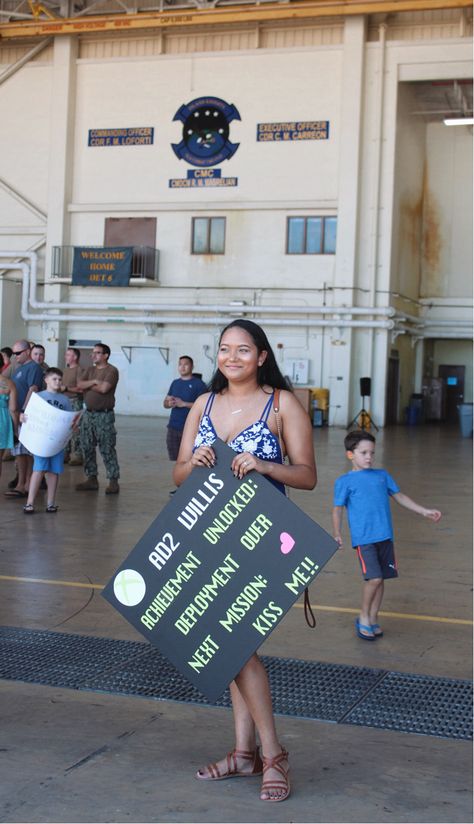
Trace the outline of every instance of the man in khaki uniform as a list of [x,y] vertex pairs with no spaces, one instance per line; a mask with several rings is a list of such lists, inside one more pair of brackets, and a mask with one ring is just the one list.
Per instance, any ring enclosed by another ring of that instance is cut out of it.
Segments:
[[[63,372],[62,391],[69,399],[73,411],[81,411],[83,408],[83,396],[78,390],[77,383],[83,375],[84,371],[79,364],[80,356],[80,350],[74,347],[70,347],[66,350],[65,357],[65,361],[66,367]],[[64,462],[74,466],[83,465],[83,460],[80,445],[80,436],[79,431],[75,431],[66,447],[64,451]]]
[[84,403],[86,408],[81,418],[80,441],[84,464],[84,469],[87,480],[75,486],[77,491],[99,490],[97,474],[96,447],[98,446],[103,459],[109,483],[104,494],[116,494],[120,491],[118,481],[120,474],[116,451],[116,435],[114,410],[115,402],[115,390],[119,377],[118,369],[108,363],[110,349],[106,344],[98,343],[94,346],[92,356],[93,366],[86,370],[77,384],[77,389],[83,392]]

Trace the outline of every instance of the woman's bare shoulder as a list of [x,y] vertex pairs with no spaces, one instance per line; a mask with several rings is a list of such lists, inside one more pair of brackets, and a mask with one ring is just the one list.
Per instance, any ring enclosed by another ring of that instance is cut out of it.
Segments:
[[294,415],[301,416],[307,415],[301,403],[294,393],[294,392],[287,390],[281,390],[280,408],[283,415],[288,414],[294,416]]
[[299,402],[293,391],[281,389],[280,394],[281,402],[282,406],[290,406],[294,404]]
[[206,404],[212,393],[210,392],[205,392],[199,396],[193,404],[193,408],[195,408],[202,411],[205,408]]

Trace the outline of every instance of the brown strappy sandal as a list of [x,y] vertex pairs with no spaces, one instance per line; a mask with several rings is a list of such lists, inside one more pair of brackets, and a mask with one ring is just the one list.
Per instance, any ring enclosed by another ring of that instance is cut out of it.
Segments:
[[[226,755],[227,770],[221,774],[216,763],[208,764],[206,768],[209,774],[205,774],[198,771],[195,776],[199,780],[221,780],[233,777],[249,777],[261,775],[263,771],[263,765],[258,746],[254,751],[245,751],[235,749]],[[244,772],[238,769],[237,759],[252,762],[252,770]]]
[[279,795],[262,799],[262,801],[279,802],[286,800],[290,794],[289,767],[286,769],[282,766],[281,762],[288,759],[288,753],[283,747],[281,753],[274,757],[269,757],[263,756],[263,776],[269,769],[273,769],[281,775],[283,779],[263,780],[261,789],[261,793],[268,793],[275,790]]

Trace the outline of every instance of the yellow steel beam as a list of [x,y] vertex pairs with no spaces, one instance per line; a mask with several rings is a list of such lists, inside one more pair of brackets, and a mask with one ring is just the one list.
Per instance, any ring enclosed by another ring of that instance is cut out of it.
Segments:
[[44,37],[50,35],[65,35],[117,31],[131,31],[139,29],[159,29],[164,30],[183,27],[208,26],[250,22],[291,21],[325,17],[421,11],[450,8],[466,8],[472,6],[472,0],[302,0],[290,4],[270,3],[265,5],[216,7],[211,9],[197,9],[130,14],[114,14],[51,20],[15,21],[0,24],[0,38]]
[[29,0],[29,6],[32,13],[34,19],[39,21],[41,14],[42,14],[51,19],[56,19],[56,15],[49,9],[39,2],[34,2],[33,0]]

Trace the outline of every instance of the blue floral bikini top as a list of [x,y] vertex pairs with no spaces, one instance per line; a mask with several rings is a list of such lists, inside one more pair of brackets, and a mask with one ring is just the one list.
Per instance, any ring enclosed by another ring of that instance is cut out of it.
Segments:
[[[247,452],[264,461],[270,461],[282,464],[283,462],[281,450],[278,438],[268,427],[267,420],[272,406],[274,395],[272,394],[265,406],[260,419],[243,430],[227,444],[238,453]],[[202,445],[210,446],[218,438],[210,416],[216,393],[212,393],[209,397],[204,410],[194,444],[193,451]],[[266,476],[269,481],[284,494],[284,484]]]

